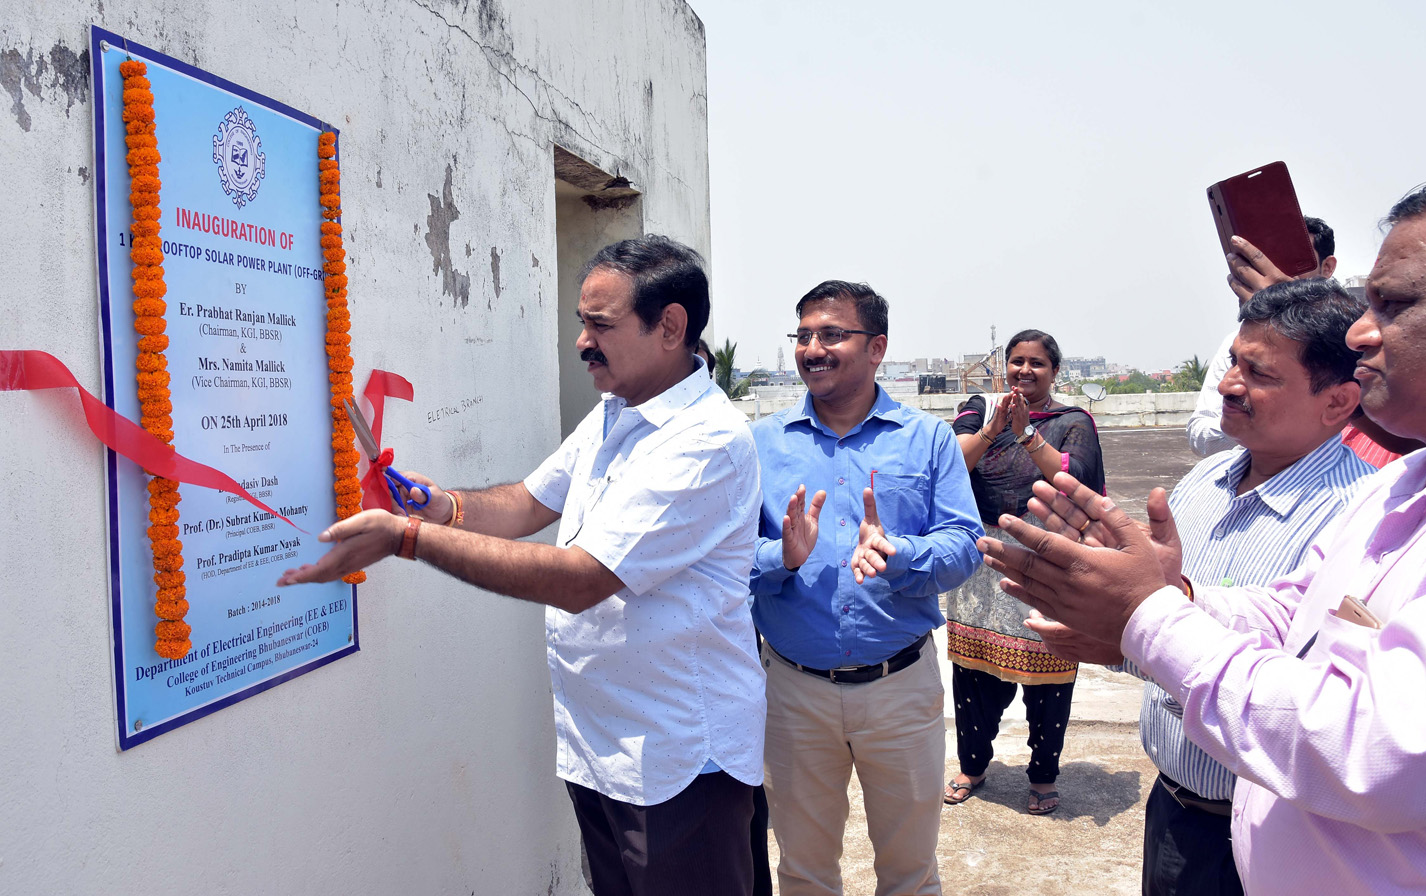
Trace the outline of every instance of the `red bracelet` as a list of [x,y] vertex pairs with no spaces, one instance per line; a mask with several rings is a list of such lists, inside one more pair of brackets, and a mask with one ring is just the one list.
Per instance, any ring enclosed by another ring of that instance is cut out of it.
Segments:
[[408,518],[407,526],[403,534],[402,542],[397,554],[401,558],[415,561],[418,533],[422,521],[418,518],[413,516]]

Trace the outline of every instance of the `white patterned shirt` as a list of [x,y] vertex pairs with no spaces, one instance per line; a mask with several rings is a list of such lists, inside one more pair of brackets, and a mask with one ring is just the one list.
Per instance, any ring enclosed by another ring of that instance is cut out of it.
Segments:
[[561,513],[557,545],[581,547],[620,578],[625,588],[578,615],[546,608],[547,654],[553,684],[558,776],[618,800],[644,806],[661,803],[680,793],[710,762],[746,784],[761,784],[766,681],[756,653],[748,586],[756,541],[760,489],[756,450],[745,418],[713,383],[701,365],[684,380],[635,408],[610,393],[524,484],[537,501]]

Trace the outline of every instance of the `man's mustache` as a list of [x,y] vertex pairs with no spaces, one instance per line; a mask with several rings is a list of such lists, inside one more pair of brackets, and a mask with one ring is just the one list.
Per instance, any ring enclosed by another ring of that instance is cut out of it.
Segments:
[[586,362],[593,361],[602,364],[607,364],[607,358],[602,352],[594,348],[590,348],[581,351],[580,356],[581,361]]
[[1229,395],[1223,397],[1223,402],[1225,406],[1230,405],[1238,409],[1251,416],[1252,412],[1251,405],[1243,397]]

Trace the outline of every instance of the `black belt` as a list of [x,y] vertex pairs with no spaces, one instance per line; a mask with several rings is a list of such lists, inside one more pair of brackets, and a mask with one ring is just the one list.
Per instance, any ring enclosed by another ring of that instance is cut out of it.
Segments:
[[881,663],[870,665],[850,666],[827,670],[808,667],[794,662],[779,653],[768,644],[768,649],[790,665],[804,673],[840,684],[854,684],[874,681],[906,668],[914,663],[919,658],[921,649],[930,636],[929,631],[911,644]]
[[1219,816],[1230,817],[1232,804],[1231,800],[1224,800],[1208,799],[1193,792],[1169,778],[1161,772],[1158,777],[1158,781],[1171,796],[1184,808],[1199,810]]

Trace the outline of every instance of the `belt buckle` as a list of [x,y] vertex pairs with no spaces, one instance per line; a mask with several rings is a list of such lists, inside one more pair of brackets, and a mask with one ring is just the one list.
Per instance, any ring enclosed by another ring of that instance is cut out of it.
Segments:
[[1159,780],[1170,795],[1182,808],[1195,808],[1185,803],[1183,797],[1180,796],[1179,791],[1183,789],[1183,785],[1171,781],[1160,773]]
[[857,666],[843,666],[830,669],[828,670],[829,680],[833,683],[837,683],[837,673],[847,673],[856,671],[861,667]]

